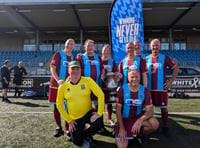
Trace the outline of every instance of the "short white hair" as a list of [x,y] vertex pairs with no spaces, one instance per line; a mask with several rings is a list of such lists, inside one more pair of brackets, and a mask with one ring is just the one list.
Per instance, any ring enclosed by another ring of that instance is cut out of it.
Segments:
[[154,42],[158,42],[159,46],[160,44],[160,40],[158,39],[153,39],[150,44],[150,45]]

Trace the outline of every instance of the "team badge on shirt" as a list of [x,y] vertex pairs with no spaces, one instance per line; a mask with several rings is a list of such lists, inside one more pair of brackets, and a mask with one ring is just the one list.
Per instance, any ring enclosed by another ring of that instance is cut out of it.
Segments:
[[56,61],[53,59],[51,63],[51,65],[55,65]]
[[85,89],[85,85],[83,85],[85,84],[81,85],[81,90],[84,90]]
[[67,61],[63,61],[63,66],[66,66],[67,67],[69,62]]
[[138,63],[139,62],[135,61],[135,65],[138,65]]
[[70,88],[67,88],[67,91],[70,91]]

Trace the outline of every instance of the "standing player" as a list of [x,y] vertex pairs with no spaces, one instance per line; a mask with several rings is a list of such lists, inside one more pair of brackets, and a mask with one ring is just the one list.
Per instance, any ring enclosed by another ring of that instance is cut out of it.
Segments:
[[[55,120],[57,125],[57,127],[54,134],[54,137],[59,137],[64,134],[63,130],[62,130],[60,114],[56,106],[56,101],[58,86],[64,83],[65,80],[68,76],[68,63],[74,59],[72,54],[71,53],[72,51],[75,47],[75,43],[73,39],[68,39],[65,43],[65,49],[63,50],[57,51],[54,55],[50,65],[51,74],[52,74],[50,82],[48,102],[54,104],[54,112],[53,110]],[[68,140],[71,138],[67,135],[69,135],[68,126],[67,122],[65,122],[65,128],[67,140]]]
[[140,42],[136,40],[136,41],[133,42],[133,43],[135,47],[134,53],[136,57],[137,56],[138,56],[142,58],[146,56],[142,54],[141,51],[141,46]]
[[[179,69],[177,65],[167,56],[159,53],[160,45],[160,41],[157,39],[153,39],[151,42],[150,47],[152,51],[152,54],[145,57],[148,70],[147,76],[148,80],[148,86],[147,88],[151,90],[152,97],[153,103],[155,106],[156,107],[161,108],[161,112],[163,125],[163,134],[168,137],[169,136],[168,127],[168,113],[167,106],[168,102],[167,91],[171,86],[173,82],[178,74]],[[173,71],[172,77],[167,83],[166,80],[166,67],[169,66]]]
[[124,74],[123,75],[123,79],[122,84],[124,84],[128,83],[128,73],[129,69],[134,69],[140,71],[141,75],[142,75],[143,83],[144,86],[147,87],[147,73],[146,75],[147,71],[146,64],[145,62],[141,57],[135,56],[134,51],[134,44],[131,42],[130,42],[126,44],[126,51],[128,55],[121,61],[119,65],[119,69],[120,73]]
[[[100,87],[100,81],[101,77],[103,80],[104,70],[104,69],[102,61],[100,56],[94,52],[95,50],[94,41],[89,39],[87,40],[86,40],[84,45],[85,49],[85,53],[83,54],[78,54],[77,56],[77,60],[80,62],[81,66],[81,75],[87,77],[91,77]],[[96,101],[96,97],[94,95],[92,98],[93,101]]]
[[126,148],[128,145],[128,140],[133,139],[133,135],[136,134],[138,138],[141,138],[142,146],[143,147],[147,147],[147,135],[151,132],[155,131],[158,127],[159,123],[156,119],[152,117],[153,115],[153,108],[150,91],[142,85],[140,85],[140,75],[139,71],[135,70],[129,70],[128,75],[129,84],[124,84],[119,90],[117,95],[116,108],[117,119],[118,123],[116,127],[116,143],[119,148]]
[[[102,49],[102,59],[104,67],[105,73],[106,74],[108,72],[112,72],[116,74],[116,79],[115,79],[117,82],[117,79],[122,77],[120,73],[118,72],[118,68],[116,63],[111,57],[110,59],[111,50],[110,52],[111,48],[109,45],[104,45]],[[109,91],[107,89],[106,91],[106,82],[103,81],[102,86],[102,88],[105,88],[103,91],[105,96],[105,102],[108,113],[108,122],[112,125],[110,126],[114,126],[115,124],[113,120],[112,119],[112,103],[109,103],[108,101],[110,97],[109,95]]]

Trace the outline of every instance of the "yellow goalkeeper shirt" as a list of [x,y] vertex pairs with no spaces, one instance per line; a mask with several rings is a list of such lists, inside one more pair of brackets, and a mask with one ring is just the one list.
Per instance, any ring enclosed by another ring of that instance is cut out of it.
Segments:
[[[58,92],[56,102],[57,107],[61,115],[64,119],[66,121],[69,123],[73,120],[76,120],[82,118],[86,113],[92,109],[91,95],[91,91],[98,99],[98,109],[97,114],[99,114],[101,116],[103,114],[104,106],[104,95],[100,87],[90,78],[81,76],[80,80],[77,84],[73,84],[70,82],[65,82],[58,88]],[[68,112],[67,113],[64,107],[64,99],[65,101],[66,99]]]

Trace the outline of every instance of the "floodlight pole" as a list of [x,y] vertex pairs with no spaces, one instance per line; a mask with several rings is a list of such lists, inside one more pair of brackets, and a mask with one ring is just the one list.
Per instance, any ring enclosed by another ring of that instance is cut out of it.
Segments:
[[36,42],[35,41],[36,47],[36,51],[39,51],[39,30],[36,30],[36,36],[35,40]]
[[81,51],[83,46],[83,29],[80,29],[80,45],[81,45],[79,50]]

